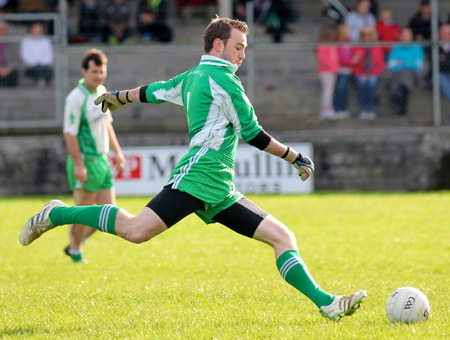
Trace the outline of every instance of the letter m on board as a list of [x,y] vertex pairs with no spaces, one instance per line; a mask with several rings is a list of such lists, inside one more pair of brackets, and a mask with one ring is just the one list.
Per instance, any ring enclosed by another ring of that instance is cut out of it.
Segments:
[[168,180],[168,175],[172,172],[176,165],[176,162],[175,155],[172,155],[162,161],[166,161],[163,163],[158,156],[154,155],[153,154],[150,158],[150,168],[149,175],[150,179],[153,179],[161,177],[166,177]]

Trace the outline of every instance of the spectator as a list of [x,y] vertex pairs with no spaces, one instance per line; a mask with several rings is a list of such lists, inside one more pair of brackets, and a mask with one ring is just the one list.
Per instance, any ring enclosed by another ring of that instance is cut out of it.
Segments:
[[408,27],[411,28],[413,34],[414,40],[431,40],[431,5],[429,0],[421,0],[419,9],[410,20]]
[[166,0],[141,0],[138,7],[137,18],[137,27],[142,36],[143,40],[146,41],[154,40],[164,42],[170,42],[172,39],[172,29],[166,24],[167,12],[167,4]]
[[411,43],[413,40],[413,35],[410,28],[403,28],[401,32],[401,36],[400,40],[403,44],[394,44],[388,59],[388,65],[391,75],[388,85],[388,91],[394,110],[401,116],[406,115],[409,101],[409,96],[412,90],[418,85],[419,75],[422,69],[424,61],[424,53],[422,47],[416,43]]
[[[393,16],[392,10],[389,8],[382,8],[379,19],[376,26],[379,41],[384,42],[389,42],[398,41],[400,37],[400,26],[394,21]],[[391,46],[384,46],[383,50],[386,61],[391,50]]]
[[350,12],[345,19],[345,24],[350,27],[350,42],[357,42],[360,36],[360,32],[363,27],[368,26],[375,28],[376,24],[376,20],[374,15],[369,11],[371,5],[369,0],[359,0],[357,4],[356,9]]
[[[383,51],[381,47],[364,44],[364,46],[355,46],[353,50],[353,72],[355,77],[358,93],[358,98],[360,110],[359,119],[375,119],[376,115],[374,112],[376,88],[378,83],[378,77],[383,71],[385,62],[384,61]],[[360,41],[366,43],[374,43],[377,39],[375,29],[370,26],[364,26],[360,33]]]
[[[18,83],[18,71],[13,65],[17,59],[13,54],[14,52],[6,42],[0,42],[0,86],[11,87],[16,87]],[[7,31],[8,27],[5,22],[0,22],[0,37],[7,36]]]
[[287,0],[260,0],[256,4],[257,21],[261,24],[266,27],[266,32],[273,35],[273,41],[277,43],[282,42],[283,34],[293,32],[288,28],[287,23],[295,20],[294,12]]
[[97,0],[82,0],[80,4],[79,11],[79,34],[83,37],[89,42],[99,42],[101,39],[101,34],[100,7]]
[[338,25],[338,33],[337,42],[341,44],[337,47],[338,53],[339,69],[336,81],[334,96],[334,109],[338,117],[342,118],[346,118],[350,116],[348,109],[348,93],[350,85],[352,82],[352,64],[353,50],[352,46],[348,44],[350,36],[350,28],[344,24]]
[[0,13],[13,13],[17,12],[18,4],[18,0],[3,0],[1,1],[0,2]]
[[336,42],[336,31],[334,27],[330,26],[325,26],[322,30],[319,39],[319,44],[317,48],[318,69],[318,73],[322,88],[319,119],[336,119],[337,117],[333,109],[333,97],[337,72],[338,74],[339,65],[338,54],[336,46],[329,45]]
[[440,69],[439,73],[440,87],[443,94],[449,102],[450,100],[450,24],[445,24],[440,27],[439,34],[439,39],[441,43],[439,47],[439,65]]
[[23,38],[20,45],[21,57],[25,66],[25,75],[30,78],[36,81],[38,86],[41,87],[45,85],[49,85],[53,76],[53,49],[51,40],[44,35],[44,28],[42,22],[33,22],[30,26],[29,30],[30,34]]
[[111,4],[107,6],[106,11],[106,38],[107,42],[111,45],[117,45],[124,42],[129,38],[130,32],[130,11],[129,7],[125,5],[124,0],[112,0]]

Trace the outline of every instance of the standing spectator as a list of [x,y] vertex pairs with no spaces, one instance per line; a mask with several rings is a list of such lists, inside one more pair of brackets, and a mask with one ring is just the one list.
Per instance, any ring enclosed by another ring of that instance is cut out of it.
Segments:
[[414,40],[431,40],[431,7],[430,0],[421,0],[419,9],[410,20],[408,26],[412,31]]
[[439,65],[440,69],[439,73],[440,87],[443,94],[449,102],[450,100],[450,24],[445,24],[440,27],[439,34],[439,39],[441,43],[439,47]]
[[124,0],[112,0],[111,4],[107,6],[106,11],[106,38],[107,42],[111,45],[117,45],[120,43],[122,43],[128,39],[130,34],[130,11],[129,7],[125,5]]
[[142,36],[143,40],[146,41],[154,40],[164,42],[170,42],[172,39],[172,29],[166,24],[167,12],[167,4],[166,0],[141,0],[138,7],[137,18],[137,27]]
[[353,50],[352,46],[348,44],[350,35],[350,30],[348,26],[344,24],[338,25],[338,35],[337,42],[341,44],[337,47],[338,53],[339,69],[336,81],[334,96],[334,109],[337,116],[341,118],[346,118],[350,116],[348,109],[348,94],[349,88],[352,82],[352,68]]
[[337,117],[333,109],[333,97],[336,79],[339,68],[338,52],[336,46],[330,45],[336,42],[336,31],[334,27],[330,26],[325,26],[322,30],[319,39],[319,44],[317,48],[318,69],[318,73],[321,84],[322,90],[320,105],[320,110],[319,119],[336,119]]
[[355,42],[359,40],[360,34],[361,29],[366,26],[370,26],[375,28],[376,24],[376,19],[374,15],[369,11],[371,5],[369,0],[359,0],[357,4],[356,9],[350,12],[345,19],[345,24],[350,27],[350,41]]
[[[18,72],[14,65],[17,59],[14,55],[14,51],[12,50],[10,45],[5,42],[0,42],[0,86],[11,87],[16,87],[18,83]],[[0,22],[0,37],[4,37],[7,36],[8,25],[4,22]]]
[[407,111],[410,93],[418,85],[419,75],[423,67],[424,59],[424,53],[422,47],[416,43],[411,43],[413,40],[413,35],[411,29],[407,28],[403,28],[401,32],[401,40],[402,44],[394,44],[388,59],[388,65],[391,75],[388,85],[388,92],[395,111],[401,116],[406,115]]
[[[379,41],[384,42],[391,42],[398,41],[400,37],[400,32],[401,28],[395,21],[393,18],[393,14],[391,8],[382,8],[379,19],[376,26]],[[391,50],[391,46],[384,46],[383,50],[386,61]]]
[[101,16],[100,7],[97,0],[82,0],[80,4],[79,11],[79,34],[85,38],[89,42],[100,42],[101,38],[101,22],[100,18]]
[[[101,50],[91,49],[86,52],[81,63],[81,72],[83,76],[76,88],[72,90],[66,99],[64,113],[64,137],[69,155],[67,161],[67,174],[70,187],[73,192],[74,199],[76,206],[83,206],[96,204],[115,204],[114,178],[108,164],[107,154],[110,148],[114,151],[119,173],[123,168],[125,160],[115,134],[110,111],[102,112],[99,106],[94,104],[94,99],[99,95],[106,93],[106,89],[103,84],[107,75],[107,57]],[[83,241],[96,230],[80,224],[72,224],[69,228],[70,245],[64,250],[72,259],[74,263],[84,263],[83,252]]]
[[36,81],[39,87],[43,87],[45,85],[49,85],[53,76],[53,49],[51,40],[44,35],[44,28],[42,22],[34,22],[30,25],[29,30],[30,34],[23,38],[20,46],[21,56],[25,66],[25,75],[30,78]]
[[[353,71],[355,78],[358,91],[358,98],[360,110],[359,119],[375,119],[376,115],[374,112],[376,90],[379,76],[383,71],[385,62],[382,48],[378,46],[364,45],[366,46],[355,46],[353,52]],[[360,41],[366,43],[372,43],[377,40],[376,33],[373,27],[369,26],[364,26],[360,33]]]

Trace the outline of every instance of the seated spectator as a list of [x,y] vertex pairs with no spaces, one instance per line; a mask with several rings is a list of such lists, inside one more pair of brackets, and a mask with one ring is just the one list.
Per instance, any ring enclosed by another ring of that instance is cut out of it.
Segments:
[[[359,116],[360,119],[375,119],[376,115],[374,111],[376,90],[379,76],[383,71],[385,62],[382,48],[378,46],[369,46],[355,46],[353,49],[353,72],[356,81],[360,111]],[[377,41],[376,33],[374,28],[370,26],[364,26],[360,33],[360,42],[369,43]]]
[[137,27],[144,41],[148,41],[152,40],[164,42],[170,42],[172,39],[172,29],[166,24],[167,12],[167,4],[166,0],[141,0],[138,7],[137,14]]
[[106,11],[106,26],[105,30],[106,36],[106,41],[111,45],[117,45],[124,42],[129,38],[130,34],[130,11],[129,7],[125,5],[124,0],[112,0],[111,4],[107,6]]
[[431,7],[430,0],[421,0],[419,9],[413,16],[409,21],[408,27],[412,30],[414,40],[431,40]]
[[53,76],[53,49],[51,40],[44,35],[44,30],[42,22],[35,22],[30,25],[29,30],[30,34],[24,37],[21,42],[20,47],[21,57],[25,67],[25,74],[26,76],[35,80],[38,86],[49,85]]
[[101,42],[101,22],[100,18],[101,16],[100,7],[97,0],[82,0],[80,4],[79,11],[79,33],[86,41],[91,42]]
[[260,0],[256,5],[256,11],[257,15],[256,19],[259,23],[265,27],[267,33],[272,34],[274,42],[278,43],[282,41],[283,34],[293,32],[287,27],[288,22],[291,22],[295,20],[294,12],[287,0]]
[[335,87],[336,77],[338,72],[339,66],[338,54],[336,46],[330,44],[336,42],[336,37],[337,37],[335,28],[330,26],[325,26],[320,33],[319,44],[317,48],[318,70],[318,75],[321,83],[322,91],[321,97],[319,119],[338,119],[333,109],[333,96]]
[[439,47],[439,63],[440,69],[439,73],[440,87],[443,94],[448,101],[450,101],[450,24],[445,24],[440,27],[439,34],[439,39],[441,43]]
[[353,79],[352,71],[353,49],[351,45],[348,44],[350,35],[350,30],[348,26],[344,24],[338,26],[337,33],[338,31],[337,42],[341,44],[337,47],[339,64],[339,68],[335,86],[334,99],[334,109],[337,116],[341,118],[346,118],[350,116],[350,112],[348,110],[348,92]]
[[360,32],[363,27],[368,26],[375,28],[376,24],[376,20],[374,15],[369,11],[371,5],[369,0],[359,0],[357,4],[356,9],[350,12],[345,19],[345,24],[349,26],[350,30],[350,42],[357,42],[360,36]]
[[[379,19],[376,26],[379,42],[391,42],[398,41],[400,37],[400,26],[394,21],[393,16],[392,10],[389,8],[382,8]],[[386,60],[391,50],[391,46],[384,46],[383,51]]]
[[[11,47],[5,42],[0,42],[0,86],[9,87],[16,87],[18,84],[18,73],[17,69],[13,66],[17,59],[13,54],[14,52]],[[8,27],[5,22],[0,22],[0,37],[7,36],[7,31]]]
[[402,44],[394,44],[388,58],[388,65],[391,75],[388,85],[388,92],[394,109],[398,115],[402,116],[406,115],[407,111],[410,93],[418,85],[419,75],[422,69],[424,61],[424,53],[422,47],[416,43],[411,43],[413,40],[413,35],[411,29],[407,28],[403,28],[401,32],[401,36],[400,40]]

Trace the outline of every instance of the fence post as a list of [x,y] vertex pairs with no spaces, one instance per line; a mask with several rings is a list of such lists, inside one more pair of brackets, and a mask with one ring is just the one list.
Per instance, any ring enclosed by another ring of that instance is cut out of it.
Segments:
[[246,21],[249,28],[248,39],[248,43],[249,47],[246,53],[247,66],[247,86],[246,93],[251,103],[253,103],[254,97],[254,50],[252,45],[254,42],[254,5],[253,1],[248,1],[246,4]]
[[432,10],[432,36],[431,51],[432,61],[431,59],[432,76],[433,92],[432,90],[433,98],[433,114],[434,126],[441,126],[441,109],[440,94],[439,71],[439,53],[438,48],[439,48],[438,25],[439,18],[438,7],[438,0],[432,0],[431,4]]

